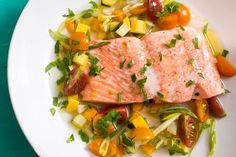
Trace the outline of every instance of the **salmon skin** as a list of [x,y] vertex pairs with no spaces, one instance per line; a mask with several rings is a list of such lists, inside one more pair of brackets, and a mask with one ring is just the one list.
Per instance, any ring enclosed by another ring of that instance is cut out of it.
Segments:
[[[110,40],[110,44],[90,51],[89,53],[95,56],[99,59],[99,66],[105,69],[98,76],[90,76],[88,83],[85,88],[81,93],[84,101],[93,102],[115,104],[123,104],[138,103],[142,102],[146,99],[155,99],[165,101],[171,103],[180,103],[188,101],[192,99],[209,98],[224,93],[224,91],[219,74],[216,68],[216,60],[213,56],[202,33],[194,28],[186,27],[184,31],[178,28],[172,30],[153,32],[143,37],[142,40],[134,37],[127,37]],[[141,80],[146,78],[143,88],[139,85],[138,80]],[[136,77],[136,81],[132,80],[134,73]],[[153,63],[147,67],[147,62]],[[132,62],[132,66],[130,68],[128,64]],[[95,43],[101,41],[92,41]]]

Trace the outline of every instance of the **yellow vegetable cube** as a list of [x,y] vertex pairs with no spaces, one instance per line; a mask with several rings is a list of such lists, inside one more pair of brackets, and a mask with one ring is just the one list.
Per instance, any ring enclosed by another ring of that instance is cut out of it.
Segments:
[[124,23],[128,26],[130,27],[130,20],[128,16],[124,18],[123,23]]
[[80,23],[78,23],[76,28],[76,32],[84,32],[86,35],[89,30],[91,28],[87,25]]
[[91,109],[88,109],[83,112],[83,116],[88,120],[91,121],[94,116],[95,118],[96,113],[97,115],[97,110],[93,108],[89,108]]
[[101,21],[105,21],[106,19],[102,13],[98,13],[97,17],[98,15],[98,20]]
[[140,114],[136,113],[135,112],[129,120],[135,127],[136,128],[149,128],[149,126],[142,116]]
[[108,6],[112,6],[118,1],[116,0],[102,0],[102,3]]
[[99,31],[98,34],[98,39],[102,39],[106,38],[106,33],[103,31]]
[[79,95],[74,95],[72,96],[68,96],[68,104],[66,108],[67,113],[68,112],[72,112],[77,111],[79,103],[78,96]]
[[79,114],[77,115],[73,118],[72,123],[76,128],[80,129],[84,126],[87,121],[87,120],[83,115]]
[[117,34],[122,37],[126,35],[130,30],[130,27],[125,23],[123,23],[116,31]]
[[78,53],[74,55],[76,56],[73,57],[73,62],[77,64],[78,65],[87,67],[85,66],[87,66],[89,61],[88,56],[84,54],[78,55]]
[[145,34],[146,32],[146,22],[142,20],[134,19],[132,19],[131,22],[131,31],[132,33]]
[[155,147],[151,144],[147,143],[148,144],[141,145],[140,147],[146,155],[151,156],[154,151],[155,151]]

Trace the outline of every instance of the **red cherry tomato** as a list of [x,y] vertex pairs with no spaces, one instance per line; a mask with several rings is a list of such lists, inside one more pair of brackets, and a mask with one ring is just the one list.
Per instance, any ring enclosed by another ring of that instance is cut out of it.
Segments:
[[100,112],[100,113],[105,114],[106,114],[113,109],[113,110],[117,111],[120,115],[119,123],[122,123],[126,121],[129,116],[129,114],[128,110],[126,106],[110,106],[108,107],[102,108]]
[[71,95],[77,94],[83,90],[88,82],[88,76],[85,74],[78,74],[80,73],[78,69],[79,68],[74,68],[71,73],[70,76],[69,80],[64,83],[64,95],[68,96]]
[[160,0],[149,0],[148,5],[148,17],[149,15],[150,19],[154,20],[158,18],[156,16],[157,12],[161,12],[163,8],[162,4]]

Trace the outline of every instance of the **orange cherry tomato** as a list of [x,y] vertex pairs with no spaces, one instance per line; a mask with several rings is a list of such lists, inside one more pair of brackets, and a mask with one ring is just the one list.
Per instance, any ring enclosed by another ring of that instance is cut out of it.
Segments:
[[88,50],[88,46],[89,42],[85,33],[81,32],[76,32],[72,33],[70,38],[68,42],[69,42],[69,44],[71,47],[73,51],[82,50]]
[[184,26],[188,25],[190,21],[191,17],[191,13],[189,9],[185,6],[183,4],[179,4],[179,11],[175,12],[175,13],[178,17],[178,24]]
[[100,30],[100,22],[97,18],[93,18],[95,19],[92,19],[90,26],[92,31],[97,32]]
[[67,20],[65,23],[65,26],[67,30],[69,33],[73,33],[75,30],[75,25],[74,21]]
[[139,6],[136,7],[130,10],[129,13],[133,15],[139,15],[146,12],[147,10],[147,3],[143,3],[143,5]]
[[98,139],[94,139],[88,146],[89,150],[93,153],[98,156],[101,156],[100,152],[99,154],[99,149],[101,144],[103,140],[102,138],[96,138]]
[[209,113],[209,108],[208,103],[207,101],[203,99],[198,99],[200,100],[195,100],[194,106],[195,110],[195,112],[197,116],[198,117],[200,122],[204,122],[208,119]]
[[136,128],[132,129],[132,130],[130,134],[131,137],[134,137],[135,140],[142,140],[140,141],[145,140],[149,140],[153,138],[154,138],[154,134],[152,130],[148,128]]
[[125,13],[121,10],[119,9],[117,9],[113,11],[112,14],[113,15],[117,16],[115,18],[115,19],[121,22],[122,22],[122,21],[125,17]]
[[157,25],[160,29],[165,30],[172,29],[176,27],[178,23],[178,17],[177,15],[173,13],[174,14],[171,14],[161,17],[157,19]]
[[231,77],[235,75],[236,73],[236,68],[224,57],[220,55],[218,55],[217,58],[217,67],[220,74],[220,75],[228,77]]

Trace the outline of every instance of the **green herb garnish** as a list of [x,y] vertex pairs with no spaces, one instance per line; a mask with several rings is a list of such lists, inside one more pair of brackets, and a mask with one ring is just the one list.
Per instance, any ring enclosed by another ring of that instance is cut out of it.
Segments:
[[187,87],[191,86],[195,84],[195,81],[194,80],[190,80],[186,83],[186,87]]
[[229,53],[229,51],[224,49],[221,54],[222,56],[226,58]]
[[162,53],[160,51],[159,53],[159,57],[160,63],[162,61],[163,57]]
[[173,36],[178,40],[182,40],[185,41],[185,38],[179,34],[177,34]]
[[194,60],[195,59],[191,58],[187,60],[187,64],[192,65],[194,61]]
[[146,66],[150,67],[152,65],[152,61],[149,59],[147,59]]
[[198,42],[198,38],[194,38],[192,41],[195,48],[195,49],[199,49]]
[[132,82],[136,82],[137,78],[135,74],[132,74],[131,77]]
[[89,141],[89,137],[86,133],[81,130],[79,132],[80,137],[83,142],[88,143]]
[[157,12],[156,16],[160,18],[161,17],[165,16],[169,14],[179,10],[179,3],[174,1],[168,4],[164,7],[163,11],[159,12]]
[[200,72],[196,73],[198,74],[198,76],[203,78],[204,80],[204,77],[202,73]]
[[134,60],[130,60],[127,64],[127,68],[132,68],[132,67],[134,64]]
[[168,48],[172,48],[175,47],[176,43],[176,39],[172,39],[170,42],[170,43],[165,44]]
[[75,40],[72,40],[72,45],[79,45],[79,41]]
[[102,47],[103,46],[110,44],[111,43],[107,41],[103,41],[105,42],[102,42],[92,45],[89,46],[89,50],[90,50]]
[[144,77],[144,78],[137,81],[137,84],[140,88],[140,90],[144,97],[144,100],[147,101],[147,93],[144,87],[147,80],[147,77]]
[[164,95],[162,93],[158,92],[156,94],[159,98],[163,99],[164,97]]
[[182,31],[185,31],[185,28],[181,25],[179,26]]
[[75,16],[75,14],[72,10],[68,8],[68,13],[61,16],[66,17],[71,17]]
[[99,59],[88,53],[87,54],[88,58],[89,57],[91,64],[89,74],[91,76],[95,76],[99,75],[104,68],[100,68],[97,64],[99,61]]
[[54,108],[50,108],[50,112],[52,115],[53,117],[55,115],[56,109]]
[[126,61],[126,59],[124,59],[120,64],[120,69],[122,69],[123,68]]
[[121,133],[120,137],[120,141],[122,145],[123,145],[126,150],[127,153],[133,153],[135,150],[135,143],[132,138],[130,138],[125,134],[125,130]]
[[120,104],[122,100],[122,92],[119,92],[117,95],[118,103]]
[[208,23],[206,23],[203,28],[203,33],[206,34],[208,30]]
[[59,53],[60,49],[60,43],[57,39],[55,46],[54,47],[54,51],[57,55]]
[[74,139],[74,135],[72,134],[71,134],[66,141],[68,143],[72,142],[76,139]]

